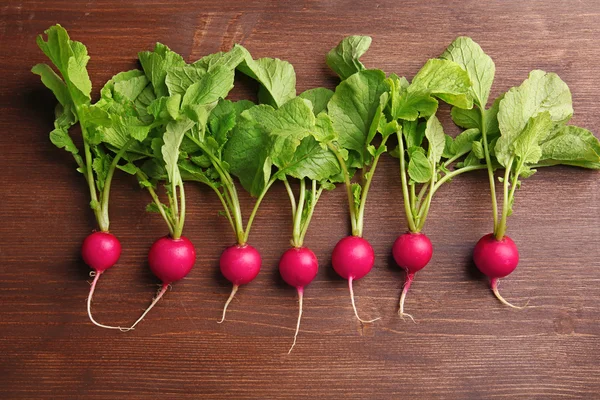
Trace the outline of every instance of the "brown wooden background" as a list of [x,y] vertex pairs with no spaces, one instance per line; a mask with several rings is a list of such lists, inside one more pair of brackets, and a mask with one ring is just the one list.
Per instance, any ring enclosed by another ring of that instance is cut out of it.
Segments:
[[[34,37],[53,23],[62,23],[76,40],[86,43],[92,58],[89,67],[95,90],[116,72],[135,67],[136,52],[161,40],[190,61],[241,42],[256,56],[273,56],[291,61],[296,69],[299,91],[321,85],[333,88],[336,82],[323,57],[346,34],[369,34],[375,39],[364,63],[411,77],[428,58],[438,56],[457,35],[471,35],[496,61],[497,71],[493,96],[521,82],[534,67],[557,72],[571,87],[576,112],[572,122],[598,132],[600,1],[571,1],[268,1],[15,1],[1,1],[0,6],[0,398],[187,399],[355,398],[368,399],[600,398],[600,174],[561,167],[544,170],[527,180],[519,194],[508,232],[522,251],[520,267],[500,285],[504,296],[516,303],[532,300],[525,311],[513,311],[496,302],[482,276],[471,266],[470,251],[478,238],[490,230],[491,214],[485,173],[464,176],[442,189],[434,201],[426,230],[436,249],[431,265],[418,275],[405,305],[419,324],[403,322],[395,312],[404,275],[391,263],[390,250],[394,238],[405,229],[396,163],[386,156],[380,165],[368,203],[365,235],[374,245],[378,260],[372,273],[356,284],[357,304],[363,316],[382,316],[382,321],[363,327],[353,318],[345,282],[335,276],[328,260],[335,242],[349,231],[344,190],[325,194],[306,240],[322,262],[316,281],[307,288],[302,329],[294,353],[287,355],[297,314],[295,292],[281,281],[276,268],[279,255],[287,248],[291,222],[289,205],[283,187],[275,187],[264,202],[250,240],[262,252],[264,263],[260,277],[239,292],[223,325],[215,323],[231,287],[218,273],[218,254],[234,240],[225,220],[217,216],[219,201],[205,189],[189,185],[186,233],[196,243],[199,256],[195,270],[172,290],[135,331],[126,334],[95,328],[85,314],[88,272],[78,253],[81,242],[94,226],[86,186],[67,154],[53,147],[48,139],[55,100],[28,69],[45,58],[35,45]],[[107,323],[128,324],[148,305],[158,285],[146,266],[146,253],[152,241],[167,231],[160,218],[143,211],[148,198],[131,178],[119,173],[112,192],[111,229],[121,240],[124,250],[120,263],[101,278],[94,304],[96,318]],[[256,88],[242,80],[231,97],[245,97]],[[447,131],[454,131],[444,109]],[[247,216],[251,201],[244,197]]]

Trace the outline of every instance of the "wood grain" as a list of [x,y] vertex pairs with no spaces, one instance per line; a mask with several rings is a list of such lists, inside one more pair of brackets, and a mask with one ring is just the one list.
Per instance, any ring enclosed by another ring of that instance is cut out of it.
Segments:
[[[251,242],[263,253],[263,270],[255,282],[241,289],[231,307],[227,323],[215,323],[231,287],[218,273],[218,254],[234,240],[225,220],[218,216],[219,202],[205,189],[189,185],[186,233],[196,243],[199,255],[195,270],[184,281],[177,283],[137,330],[124,334],[95,328],[85,315],[88,270],[79,257],[79,244],[94,226],[83,179],[76,173],[71,159],[48,142],[54,99],[28,69],[45,58],[35,45],[35,36],[57,21],[88,46],[91,57],[89,68],[95,90],[116,72],[135,67],[136,52],[163,41],[190,60],[241,42],[256,56],[271,56],[289,60],[296,68],[299,91],[316,86],[335,87],[336,80],[324,63],[324,54],[346,34],[369,34],[375,39],[364,63],[411,77],[428,58],[438,55],[458,35],[471,35],[497,63],[493,96],[521,82],[532,68],[557,72],[572,89],[575,111],[573,123],[596,131],[600,121],[597,105],[600,1],[572,1],[328,1],[98,1],[5,1],[0,4],[0,174],[0,399],[195,399],[298,399],[471,399],[504,398],[527,399],[600,399],[600,189],[598,173],[560,167],[543,170],[524,183],[508,231],[521,250],[521,266],[500,285],[504,296],[518,304],[530,300],[529,308],[519,312],[503,307],[492,297],[486,282],[470,263],[470,250],[479,237],[490,230],[491,214],[485,173],[467,175],[446,186],[435,198],[426,230],[436,249],[431,265],[418,275],[405,304],[419,324],[405,323],[395,314],[403,276],[390,260],[390,244],[405,229],[396,161],[386,157],[381,162],[369,198],[365,232],[378,256],[373,272],[356,284],[357,304],[364,316],[381,316],[383,320],[363,328],[353,317],[345,282],[334,275],[328,260],[334,244],[349,231],[343,190],[324,195],[306,240],[323,264],[315,281],[306,291],[303,325],[295,351],[287,357],[297,313],[295,291],[283,284],[276,269],[278,258],[288,245],[291,217],[284,190],[277,186],[269,194],[255,222]],[[99,321],[127,325],[147,306],[158,285],[146,266],[146,254],[151,242],[166,231],[159,217],[145,214],[147,197],[127,175],[117,175],[111,202],[112,231],[121,239],[124,250],[120,263],[101,278],[93,307]],[[248,97],[256,88],[246,80],[239,80],[232,98]],[[442,119],[448,132],[455,132],[444,107]],[[253,200],[243,197],[246,216]]]

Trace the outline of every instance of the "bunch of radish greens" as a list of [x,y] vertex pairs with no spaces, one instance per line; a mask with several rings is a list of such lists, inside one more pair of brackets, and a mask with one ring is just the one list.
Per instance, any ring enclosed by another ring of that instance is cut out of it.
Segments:
[[[328,104],[328,110],[337,139],[330,142],[330,148],[336,154],[344,172],[352,227],[352,236],[344,238],[336,245],[332,258],[333,267],[340,275],[348,280],[354,309],[352,281],[364,277],[374,265],[374,253],[369,243],[362,238],[364,213],[367,196],[380,156],[387,151],[386,141],[395,134],[400,144],[389,153],[399,158],[405,209],[410,232],[400,236],[393,245],[394,260],[407,272],[407,279],[400,301],[400,315],[404,318],[404,299],[416,272],[428,263],[432,255],[431,242],[422,232],[433,195],[442,183],[461,173],[484,167],[461,166],[452,171],[448,168],[471,151],[471,144],[480,132],[471,130],[454,139],[444,134],[442,126],[435,115],[438,105],[436,97],[457,106],[468,108],[473,104],[469,95],[470,79],[466,72],[455,62],[443,60],[429,60],[410,83],[394,74],[387,76],[382,70],[366,69],[359,59],[371,45],[371,37],[353,36],[345,38],[327,55],[327,63],[343,79]],[[353,172],[360,169],[360,175],[352,182]],[[418,196],[416,186],[422,184]]]
[[[134,70],[117,74],[103,89],[97,107],[108,115],[107,123],[102,126],[110,148],[115,152],[125,152],[123,157],[128,160],[131,173],[136,176],[141,186],[147,189],[153,201],[146,209],[160,214],[166,223],[169,234],[160,238],[151,246],[148,256],[149,265],[152,271],[162,282],[162,287],[148,308],[131,328],[136,326],[165,293],[170,284],[185,277],[193,268],[196,257],[195,249],[191,241],[183,235],[186,210],[184,182],[188,176],[186,165],[197,160],[192,154],[200,149],[198,143],[204,142],[207,136],[208,117],[217,106],[220,99],[226,97],[232,88],[236,68],[246,54],[236,46],[229,52],[209,55],[189,65],[177,54],[158,42],[153,52],[139,52],[139,59],[143,70]],[[140,125],[150,130],[146,140],[133,146],[127,146],[122,133],[131,130],[140,129]],[[157,192],[162,185],[168,202],[164,205]]]
[[[60,24],[46,30],[47,41],[40,36],[37,43],[58,71],[43,63],[32,68],[58,100],[51,142],[71,153],[89,188],[92,209],[99,227],[83,241],[82,256],[94,276],[86,304],[90,321],[101,327],[126,331],[134,328],[165,294],[170,284],[187,277],[196,262],[194,244],[183,235],[186,213],[185,181],[210,186],[223,206],[223,215],[231,227],[237,243],[226,248],[219,259],[220,271],[233,286],[218,323],[225,320],[226,312],[239,287],[254,280],[261,268],[261,254],[248,243],[252,224],[269,189],[279,180],[284,185],[291,204],[291,246],[281,257],[278,268],[284,281],[298,291],[299,310],[291,351],[296,343],[303,311],[304,288],[317,277],[318,259],[304,242],[316,205],[324,190],[333,190],[338,182],[345,185],[352,235],[342,238],[333,249],[331,264],[337,273],[347,280],[354,314],[361,323],[374,322],[359,318],[352,283],[368,274],[376,261],[373,249],[363,235],[366,201],[379,160],[385,152],[399,159],[401,185],[408,232],[399,236],[391,249],[396,262],[407,274],[399,305],[399,316],[413,318],[403,310],[406,296],[416,274],[431,261],[433,244],[423,232],[434,194],[447,182],[462,173],[484,169],[488,172],[494,218],[493,233],[484,236],[474,248],[475,265],[491,279],[491,288],[500,301],[515,308],[498,293],[498,280],[515,270],[519,257],[515,243],[505,234],[517,187],[540,167],[562,164],[600,170],[600,143],[590,131],[566,124],[573,114],[571,95],[566,84],[555,74],[536,70],[520,85],[501,95],[486,109],[495,71],[494,63],[471,38],[458,37],[438,59],[429,60],[411,80],[364,66],[360,60],[371,44],[369,36],[348,36],[327,54],[326,62],[342,79],[334,91],[324,88],[311,89],[297,95],[294,66],[276,58],[254,59],[244,47],[236,44],[230,51],[211,54],[191,64],[159,42],[153,50],[139,53],[140,69],[118,73],[102,87],[97,103],[91,103],[91,84],[86,67],[89,58],[85,45],[71,40]],[[99,276],[118,261],[122,249],[118,239],[110,233],[108,208],[112,178],[117,168],[135,177],[152,199],[146,210],[160,214],[169,233],[155,241],[148,253],[149,267],[162,283],[157,295],[138,319],[128,328],[100,324],[92,318],[91,303]],[[225,100],[233,87],[236,70],[259,82],[258,102]],[[452,120],[465,130],[454,138],[446,134],[436,115],[440,100],[452,106]],[[245,222],[235,180],[256,200]],[[77,124],[81,130],[82,154],[69,133]],[[496,170],[502,190],[502,209],[498,209],[496,194]],[[388,151],[389,138],[397,138],[399,144]]]
[[[502,303],[515,307],[501,297],[497,288],[499,279],[509,275],[517,267],[519,255],[516,245],[506,234],[508,216],[512,214],[515,192],[521,185],[521,180],[536,173],[537,168],[561,164],[592,169],[600,169],[600,142],[589,130],[567,124],[573,113],[571,93],[567,85],[555,74],[537,70],[532,71],[529,76],[520,86],[512,88],[495,99],[490,108],[486,108],[495,72],[495,65],[491,58],[485,54],[479,45],[468,37],[458,37],[441,56],[441,59],[457,62],[467,73],[472,83],[470,94],[475,105],[471,110],[456,104],[452,111],[452,119],[459,126],[466,129],[461,135],[476,129],[481,133],[481,139],[473,142],[471,151],[464,162],[464,166],[478,168],[483,164],[488,172],[493,214],[493,233],[483,236],[475,246],[473,257],[475,264],[481,272],[490,278],[492,291]],[[502,210],[498,210],[494,171],[503,169],[498,178],[502,191]]]
[[[314,253],[302,245],[316,205],[323,190],[334,188],[334,182],[340,179],[340,170],[337,159],[325,144],[333,135],[331,123],[323,110],[332,93],[329,89],[319,88],[307,91],[296,97],[295,74],[292,65],[282,60],[266,58],[255,60],[247,57],[237,68],[260,83],[258,106],[246,101],[234,103],[222,99],[208,118],[207,138],[214,137],[218,140],[226,141],[223,152],[211,152],[210,147],[199,143],[200,151],[191,155],[190,160],[182,165],[189,179],[208,184],[216,191],[223,204],[225,213],[236,235],[238,243],[223,252],[220,262],[222,274],[233,283],[233,290],[224,308],[221,322],[224,321],[227,307],[240,285],[248,283],[256,277],[260,268],[260,255],[254,248],[247,244],[250,228],[261,201],[271,186],[278,180],[283,181],[290,199],[293,221],[291,248],[282,255],[279,266],[283,280],[297,289],[299,300],[299,311],[293,347],[296,341],[302,314],[303,289],[315,278],[318,268],[318,262]],[[234,182],[230,175],[237,177],[244,188],[257,199],[244,230]],[[299,180],[298,196],[294,194],[291,184],[291,180]]]
[[[121,253],[121,245],[118,239],[109,232],[109,207],[110,189],[114,173],[117,168],[130,171],[129,164],[119,164],[129,147],[138,144],[146,139],[149,129],[142,127],[138,129],[124,129],[120,131],[122,142],[121,150],[112,155],[107,149],[107,144],[111,141],[98,126],[108,116],[91,102],[91,82],[86,68],[89,58],[86,47],[82,43],[70,40],[66,30],[57,24],[46,31],[47,41],[40,34],[36,43],[56,68],[58,75],[48,64],[39,64],[33,67],[32,72],[39,75],[42,81],[54,94],[58,101],[55,112],[56,118],[50,138],[53,144],[71,153],[78,167],[77,170],[82,173],[88,185],[90,194],[90,206],[94,213],[99,229],[85,238],[81,251],[84,261],[94,270],[90,275],[95,275],[88,295],[87,304],[88,316],[93,323],[104,328],[127,330],[120,327],[106,325],[96,322],[91,313],[91,302],[98,279],[107,270],[117,263]],[[83,156],[71,137],[69,132],[77,123],[80,127],[83,146]],[[124,114],[121,121],[130,120]]]

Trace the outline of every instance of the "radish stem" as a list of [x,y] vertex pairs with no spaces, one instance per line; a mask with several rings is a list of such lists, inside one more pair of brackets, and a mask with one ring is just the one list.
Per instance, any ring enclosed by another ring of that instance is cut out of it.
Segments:
[[219,321],[216,322],[220,323],[224,322],[226,314],[227,309],[230,303],[234,297],[239,287],[239,286],[234,284],[230,295],[225,304],[222,315],[222,319]]
[[416,322],[413,317],[409,314],[404,312],[404,304],[407,293],[413,281],[414,277],[414,273],[407,273],[407,277],[405,282],[403,286],[403,289],[399,303],[399,315],[404,321],[405,317],[409,317],[415,324]]
[[367,323],[372,323],[382,318],[379,317],[371,320],[364,320],[359,317],[355,303],[355,301],[352,282],[353,282],[353,278],[351,276],[348,280],[349,289],[351,297],[352,306],[356,317],[360,322],[364,324]]
[[[133,328],[124,328],[116,326],[110,326],[101,324],[96,321],[93,317],[91,311],[91,304],[96,285],[99,278],[103,271],[97,271],[93,280],[91,286],[87,301],[87,310],[89,318],[94,324],[100,327],[108,329],[117,329],[123,332],[128,331]],[[91,275],[95,272],[93,271],[89,274]]]
[[165,283],[163,283],[162,287],[150,305],[138,319],[129,329],[128,327],[129,330],[134,329],[134,328],[137,324],[143,320],[143,319],[147,314],[157,303],[163,296],[168,288],[169,284]]
[[297,288],[299,303],[299,310],[297,322],[296,329],[293,341],[293,343],[288,352],[288,354],[290,354],[296,343],[298,332],[299,334],[299,330],[303,309],[303,290],[302,286]]

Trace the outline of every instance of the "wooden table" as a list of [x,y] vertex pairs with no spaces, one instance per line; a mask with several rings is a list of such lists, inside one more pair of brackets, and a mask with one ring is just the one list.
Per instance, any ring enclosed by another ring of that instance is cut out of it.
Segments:
[[[395,312],[404,274],[390,260],[391,243],[405,228],[396,161],[386,156],[379,167],[368,203],[365,234],[378,254],[375,269],[355,286],[358,306],[364,316],[382,316],[379,322],[362,327],[353,316],[346,284],[333,273],[328,257],[337,240],[349,232],[344,190],[325,193],[306,241],[322,261],[318,277],[306,291],[304,320],[295,351],[287,356],[297,315],[296,292],[280,281],[277,260],[288,245],[291,221],[289,204],[282,186],[273,187],[256,219],[251,241],[263,254],[263,271],[253,283],[240,290],[223,325],[216,323],[231,287],[218,272],[218,254],[234,240],[225,220],[217,215],[220,203],[207,189],[188,185],[187,235],[198,245],[196,270],[171,290],[135,332],[121,333],[95,328],[84,312],[90,272],[79,257],[80,243],[94,226],[85,184],[68,155],[48,141],[55,100],[28,69],[45,58],[35,45],[35,36],[56,22],[89,47],[89,70],[97,96],[100,85],[117,72],[136,67],[136,51],[150,49],[157,40],[167,44],[190,61],[241,42],[255,57],[274,56],[294,63],[300,91],[317,86],[335,87],[336,79],[324,63],[324,55],[346,34],[369,34],[374,42],[364,61],[368,65],[411,77],[428,58],[438,56],[457,35],[470,35],[495,59],[497,70],[493,96],[521,82],[534,67],[557,72],[571,87],[576,112],[572,123],[597,131],[600,121],[598,109],[600,12],[599,1],[382,1],[372,2],[326,1],[239,2],[227,0],[198,2],[108,1],[57,1],[4,1],[0,8],[0,169],[2,177],[0,215],[0,398],[117,399],[273,399],[369,399],[600,398],[600,174],[563,167],[542,170],[523,184],[508,231],[521,250],[520,266],[501,286],[502,294],[519,305],[530,299],[528,308],[518,312],[503,306],[493,297],[484,278],[474,269],[469,255],[477,239],[491,228],[491,210],[485,172],[461,177],[437,193],[426,229],[436,248],[433,260],[412,285],[406,306],[419,323],[403,322]],[[128,325],[149,304],[158,283],[147,268],[146,253],[153,240],[166,232],[161,218],[144,212],[148,197],[129,176],[118,174],[111,196],[112,231],[121,239],[124,250],[120,263],[101,278],[93,308],[99,321]],[[231,98],[250,97],[257,87],[241,79]],[[448,108],[441,108],[442,119],[448,132],[456,132],[448,117]],[[243,197],[246,216],[253,200]]]

